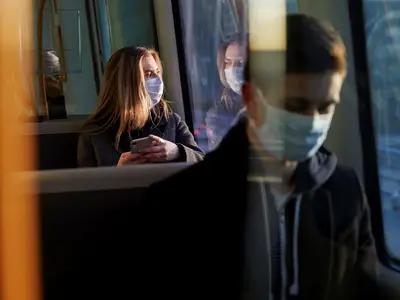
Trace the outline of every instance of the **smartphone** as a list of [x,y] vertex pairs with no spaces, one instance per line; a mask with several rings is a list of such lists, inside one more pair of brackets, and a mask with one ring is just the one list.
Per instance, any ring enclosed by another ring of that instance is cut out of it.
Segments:
[[148,135],[148,137],[137,139],[131,141],[131,153],[138,153],[140,150],[153,146],[153,140]]

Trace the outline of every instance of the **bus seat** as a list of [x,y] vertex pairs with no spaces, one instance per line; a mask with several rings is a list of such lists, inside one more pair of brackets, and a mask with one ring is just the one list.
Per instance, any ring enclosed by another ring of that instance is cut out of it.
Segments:
[[107,296],[115,300],[118,296],[134,295],[134,278],[141,275],[134,273],[135,247],[135,230],[141,230],[132,225],[132,216],[143,197],[145,190],[150,184],[163,179],[187,167],[189,164],[158,164],[118,168],[112,167],[65,170],[38,171],[27,174],[37,180],[39,189],[39,205],[41,228],[41,242],[42,266],[44,289],[44,299],[75,299],[79,294],[79,299],[83,298],[94,299]]
[[36,126],[27,126],[26,130],[23,134],[30,135],[34,135],[37,140],[37,169],[42,170],[48,170],[72,168],[77,168],[77,147],[79,135],[79,131],[88,116],[84,115],[78,115],[76,116],[69,116],[68,119],[62,120],[48,120],[34,124]]
[[65,133],[63,134],[43,134],[37,135],[38,140],[37,144],[38,158],[38,170],[49,170],[60,169],[77,168],[77,147],[79,135],[78,133]]

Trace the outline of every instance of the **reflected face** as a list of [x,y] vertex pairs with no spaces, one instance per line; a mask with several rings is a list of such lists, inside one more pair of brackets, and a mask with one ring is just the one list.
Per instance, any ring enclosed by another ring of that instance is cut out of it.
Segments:
[[244,101],[250,115],[258,124],[262,124],[264,120],[264,110],[262,104],[258,101],[267,101],[269,105],[286,110],[293,113],[312,116],[329,114],[333,112],[335,107],[340,101],[340,93],[344,79],[342,74],[337,73],[328,72],[323,74],[312,74],[308,75],[298,74],[293,74],[287,75],[285,79],[275,84],[265,93],[261,97],[259,90],[250,83],[246,83],[243,88],[243,95]]
[[244,45],[232,44],[227,47],[225,54],[225,69],[227,69],[235,67],[243,67],[245,62],[246,52],[246,48]]
[[142,67],[145,78],[154,78],[160,75],[160,71],[157,64],[155,60],[152,55],[148,55],[142,58]]

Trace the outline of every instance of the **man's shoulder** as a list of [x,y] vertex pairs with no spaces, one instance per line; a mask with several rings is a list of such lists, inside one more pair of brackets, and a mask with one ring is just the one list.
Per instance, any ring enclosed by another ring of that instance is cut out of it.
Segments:
[[356,172],[353,168],[343,164],[338,163],[334,171],[329,179],[326,184],[326,186],[336,190],[337,189],[350,193],[351,192],[359,193],[363,194],[362,186],[359,178]]
[[153,192],[158,191],[166,191],[170,190],[179,191],[183,192],[192,189],[196,189],[199,191],[204,188],[204,185],[209,183],[212,179],[213,174],[208,170],[210,169],[209,154],[207,154],[204,159],[204,160],[189,166],[183,170],[178,172],[167,178],[153,184],[148,189]]
[[331,198],[332,212],[335,217],[335,222],[338,230],[340,231],[346,228],[356,220],[358,220],[363,213],[367,204],[363,188],[356,171],[350,167],[342,164],[338,164],[329,180],[322,187],[329,192]]
[[152,194],[167,191],[171,191],[171,193],[180,193],[185,194],[190,193],[194,197],[201,194],[206,193],[210,194],[211,190],[225,185],[222,183],[227,181],[227,166],[230,162],[223,159],[226,153],[217,149],[206,154],[204,160],[194,164],[175,174],[159,182],[154,183],[149,189]]
[[151,190],[152,189],[166,188],[170,186],[176,187],[176,183],[177,184],[181,185],[182,183],[186,183],[184,187],[182,184],[182,189],[186,186],[191,184],[190,183],[192,182],[191,178],[196,177],[198,177],[204,168],[204,160],[200,162],[189,166],[183,170],[176,173],[161,181],[155,183],[150,186]]

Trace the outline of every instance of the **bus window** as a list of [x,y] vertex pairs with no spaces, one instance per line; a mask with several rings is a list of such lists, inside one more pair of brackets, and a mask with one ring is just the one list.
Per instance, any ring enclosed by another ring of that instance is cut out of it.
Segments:
[[[248,0],[227,0],[223,1],[207,0],[202,1],[186,0],[179,1],[180,20],[183,25],[182,28],[184,40],[184,52],[186,56],[186,62],[190,99],[190,105],[192,116],[194,133],[201,148],[207,150],[213,150],[219,143],[230,128],[244,111],[240,93],[243,79],[243,63],[245,59],[248,40],[247,30]],[[297,12],[297,0],[287,0],[287,12]]]
[[375,130],[379,172],[384,230],[387,250],[392,257],[400,260],[400,241],[397,237],[400,224],[400,102],[400,91],[398,84],[400,77],[400,42],[399,38],[400,26],[400,1],[364,1],[364,6],[368,59],[371,87],[373,118]]
[[[56,7],[52,1],[46,1],[44,8],[42,26],[42,38],[40,48],[38,44],[36,47],[44,53],[51,53],[56,54],[60,61],[61,72],[66,72],[66,77],[62,79],[63,92],[65,99],[64,109],[67,115],[83,115],[91,113],[95,105],[97,98],[97,94],[95,80],[95,74],[93,68],[93,58],[90,42],[89,22],[84,1],[75,0],[73,1],[60,1]],[[60,22],[60,28],[61,34],[56,33],[55,23]],[[40,109],[40,114],[46,115],[45,107],[41,104]],[[39,106],[42,100],[37,93],[37,102]],[[37,69],[45,76],[44,72],[37,64]]]

